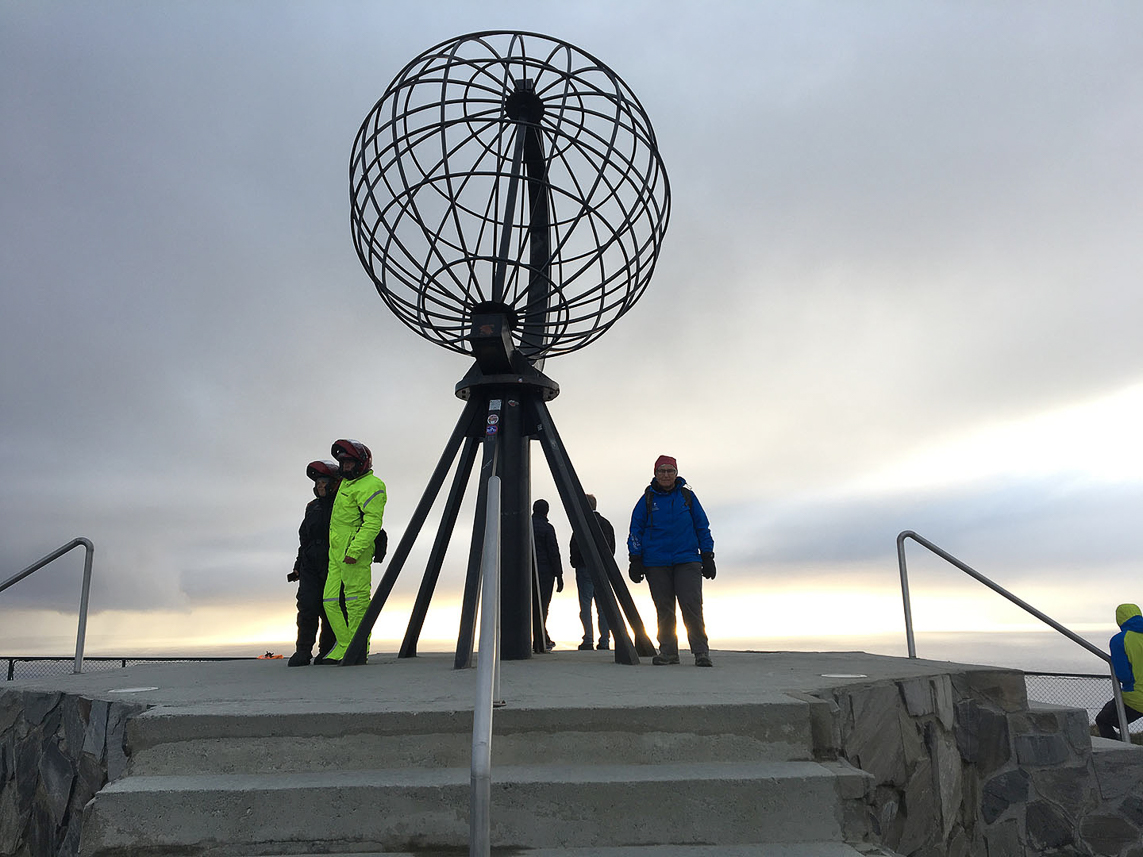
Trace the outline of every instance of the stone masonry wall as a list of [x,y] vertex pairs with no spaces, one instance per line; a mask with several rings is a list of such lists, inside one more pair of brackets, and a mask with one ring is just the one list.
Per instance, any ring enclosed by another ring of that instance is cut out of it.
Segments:
[[1102,749],[1093,755],[1086,711],[1046,706],[1029,710],[1022,676],[1018,673],[986,670],[835,689],[832,693],[836,727],[833,739],[839,755],[873,777],[865,798],[869,838],[907,857],[1103,857],[1143,857],[1143,748]]
[[83,807],[107,781],[118,777],[125,767],[124,730],[127,719],[145,708],[137,704],[112,703],[56,693],[4,690],[0,692],[0,854],[4,857],[70,857],[77,854]]

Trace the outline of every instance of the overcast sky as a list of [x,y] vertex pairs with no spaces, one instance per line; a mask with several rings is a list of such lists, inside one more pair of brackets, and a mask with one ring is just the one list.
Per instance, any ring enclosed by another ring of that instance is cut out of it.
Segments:
[[[894,537],[913,528],[1065,623],[1107,625],[1119,600],[1143,600],[1136,535],[1143,516],[1143,289],[1143,5],[1133,2],[479,2],[0,2],[0,467],[0,579],[81,534],[97,545],[89,634],[105,650],[291,636],[295,533],[311,488],[303,467],[346,435],[369,443],[389,492],[385,529],[399,537],[462,407],[451,391],[471,362],[415,336],[387,310],[355,255],[349,229],[348,158],[359,124],[406,62],[436,43],[479,29],[526,29],[567,41],[605,61],[639,96],[655,130],[673,192],[671,225],[646,296],[596,344],[546,364],[563,393],[549,406],[582,479],[621,534],[659,453],[673,454],[711,516],[721,573],[707,589],[712,640],[800,627],[901,626]],[[0,595],[0,652],[21,654],[52,633],[73,635],[81,558],[78,553]],[[973,588],[915,550],[919,626],[961,628],[992,614]],[[432,531],[400,580],[386,619],[402,631]],[[442,606],[460,590],[468,524],[462,523],[442,580]],[[813,595],[825,609],[789,618],[789,592]],[[576,626],[573,587],[552,608],[560,627]],[[537,447],[535,495],[556,499]],[[877,600],[878,610],[834,612],[861,592]],[[456,638],[452,614],[438,621],[443,638]],[[561,511],[552,518],[563,540],[570,531]]]

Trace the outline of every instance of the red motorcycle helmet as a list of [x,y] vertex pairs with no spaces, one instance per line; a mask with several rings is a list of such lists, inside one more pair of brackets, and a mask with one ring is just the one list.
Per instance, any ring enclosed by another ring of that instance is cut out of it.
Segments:
[[339,439],[332,444],[331,453],[339,462],[342,458],[350,458],[360,463],[360,472],[364,473],[372,468],[372,454],[368,447],[359,441],[352,439]]
[[333,480],[340,480],[341,476],[341,472],[340,467],[336,461],[326,460],[316,460],[311,462],[307,465],[306,472],[307,477],[315,481],[322,478],[327,478]]

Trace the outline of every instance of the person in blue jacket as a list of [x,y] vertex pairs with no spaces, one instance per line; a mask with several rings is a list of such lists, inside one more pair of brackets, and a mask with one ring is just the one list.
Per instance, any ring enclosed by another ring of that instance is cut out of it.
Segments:
[[706,514],[697,498],[678,474],[676,459],[662,454],[655,463],[654,478],[633,510],[628,541],[630,579],[637,584],[646,578],[657,613],[657,634],[661,652],[652,659],[655,665],[680,664],[676,624],[676,603],[681,611],[689,645],[697,667],[712,667],[702,608],[702,578],[715,579],[714,544]]
[[[1137,604],[1125,603],[1116,608],[1116,621],[1122,630],[1110,640],[1109,646],[1115,675],[1120,682],[1127,722],[1131,723],[1143,716],[1143,616]],[[1100,737],[1120,739],[1114,697],[1103,708],[1095,718]]]

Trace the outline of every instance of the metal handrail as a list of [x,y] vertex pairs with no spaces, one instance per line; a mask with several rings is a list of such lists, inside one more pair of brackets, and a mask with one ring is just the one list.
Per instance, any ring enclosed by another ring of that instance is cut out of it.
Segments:
[[470,826],[470,857],[489,857],[491,846],[490,826],[491,786],[491,752],[493,709],[503,704],[500,692],[500,663],[499,652],[500,630],[500,477],[493,476],[488,479],[484,538],[481,566],[481,603],[479,643],[477,666],[477,698],[474,713],[471,770]]
[[1089,642],[1010,592],[928,540],[911,530],[904,530],[897,537],[897,550],[904,608],[908,654],[910,658],[917,658],[914,635],[904,545],[906,539],[913,540],[1026,611],[1106,662],[1110,669],[1114,696],[1120,727],[1120,735],[1123,742],[1130,743],[1121,687],[1115,672],[1110,656]]
[[87,538],[79,537],[64,545],[0,584],[0,592],[4,591],[46,565],[75,548],[82,545],[85,549],[85,559],[79,611],[79,620],[73,673],[78,674],[82,672],[83,652],[85,640],[94,547],[92,542]]

